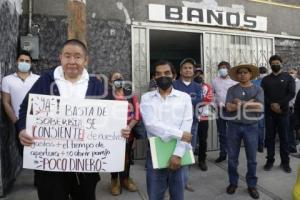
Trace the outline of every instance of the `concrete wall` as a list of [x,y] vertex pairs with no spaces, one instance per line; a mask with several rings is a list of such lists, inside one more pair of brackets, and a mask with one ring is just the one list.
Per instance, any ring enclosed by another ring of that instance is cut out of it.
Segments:
[[[276,34],[280,34],[284,32],[289,35],[300,36],[300,27],[298,24],[300,17],[300,9],[294,9],[265,4],[258,3],[245,0],[180,0],[176,1],[172,0],[167,1],[157,0],[135,0],[134,6],[139,9],[135,9],[133,16],[137,21],[146,21],[148,16],[147,5],[150,3],[156,3],[161,4],[182,6],[187,5],[191,3],[200,3],[204,7],[213,9],[218,10],[244,10],[246,14],[252,15],[263,16],[268,17],[268,33]],[[300,5],[299,1],[295,1],[299,7]]]
[[[3,76],[14,71],[18,38],[19,18],[18,7],[16,7],[21,1],[7,1],[5,0],[0,2],[0,65],[0,82]],[[14,130],[13,126],[7,119],[4,115],[2,104],[0,104],[0,128],[1,132],[0,137],[0,196],[4,195],[7,190],[14,180],[22,167],[21,158],[18,153],[15,140],[16,136],[13,130]]]
[[276,54],[280,55],[282,57],[284,65],[286,68],[291,67],[298,67],[296,68],[300,69],[300,40],[294,40],[288,39],[276,38],[275,40],[275,44]]
[[[300,26],[297,25],[300,18],[300,14],[299,9],[276,6],[272,5],[253,2],[246,0],[169,0],[119,0],[118,2],[122,4],[126,9],[131,20],[140,21],[147,21],[148,17],[148,4],[152,3],[181,6],[188,5],[195,2],[200,4],[205,7],[220,10],[244,10],[246,14],[263,16],[268,17],[268,33],[279,34],[285,34],[297,36],[300,36]],[[126,20],[123,9],[119,9],[116,2],[101,0],[87,0],[87,15],[97,17],[95,18],[111,21],[118,21],[123,22]],[[66,10],[67,6],[66,1],[56,0],[47,1],[49,0],[39,0],[34,2],[34,13],[45,15],[67,15]],[[300,6],[299,0],[277,1],[280,2],[292,4]],[[24,9],[26,6],[27,0],[24,3]]]

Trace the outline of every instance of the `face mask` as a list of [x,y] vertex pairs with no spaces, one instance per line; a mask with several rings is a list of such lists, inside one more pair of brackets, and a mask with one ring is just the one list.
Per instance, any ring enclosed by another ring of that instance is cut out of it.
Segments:
[[218,72],[221,77],[226,77],[228,74],[228,69],[226,68],[221,68],[221,70],[220,68]]
[[163,90],[167,90],[172,84],[172,78],[170,77],[163,76],[161,77],[160,77],[156,79],[155,78],[158,88],[159,88]]
[[203,78],[199,76],[198,76],[194,78],[194,81],[200,84],[203,82]]
[[28,72],[29,72],[30,68],[31,67],[29,63],[23,62],[19,62],[18,65],[18,70],[21,72],[25,72],[23,73]]
[[260,74],[259,77],[260,78],[262,79],[263,78],[268,74]]
[[276,73],[280,71],[281,67],[281,65],[271,65],[271,67],[272,71]]
[[295,79],[297,78],[297,75],[294,73],[289,74]]
[[114,87],[119,89],[122,88],[124,85],[124,80],[120,78],[121,79],[117,79],[113,81],[113,85],[116,86]]

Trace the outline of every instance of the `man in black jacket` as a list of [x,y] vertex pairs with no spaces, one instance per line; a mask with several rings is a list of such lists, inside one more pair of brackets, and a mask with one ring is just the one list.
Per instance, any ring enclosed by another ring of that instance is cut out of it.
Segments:
[[287,73],[282,71],[282,61],[281,57],[277,55],[272,55],[269,60],[269,64],[271,65],[272,73],[264,78],[261,83],[261,87],[262,87],[264,91],[265,103],[265,112],[266,134],[267,161],[263,168],[267,171],[270,171],[273,166],[275,153],[275,142],[276,132],[278,132],[280,140],[280,147],[281,167],[286,173],[290,173],[291,169],[289,163],[288,131],[289,119],[288,108],[289,110],[289,101],[293,99],[295,95],[295,82],[292,76]]

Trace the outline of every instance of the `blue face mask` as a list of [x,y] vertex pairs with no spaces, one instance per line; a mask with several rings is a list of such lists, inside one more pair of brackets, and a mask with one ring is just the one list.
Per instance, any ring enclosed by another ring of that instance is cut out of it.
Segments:
[[228,69],[226,68],[221,68],[221,70],[220,68],[218,72],[221,77],[226,77],[228,74]]
[[23,62],[19,62],[18,65],[18,70],[21,72],[25,72],[23,73],[28,72],[29,72],[30,68],[31,67],[29,63]]

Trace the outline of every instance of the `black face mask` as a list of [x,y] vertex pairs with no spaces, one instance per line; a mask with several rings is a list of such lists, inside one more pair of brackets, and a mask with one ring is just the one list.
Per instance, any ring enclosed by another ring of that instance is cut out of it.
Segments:
[[198,76],[194,78],[194,81],[200,84],[203,83],[203,78],[199,76]]
[[156,79],[155,80],[158,87],[159,88],[163,90],[167,90],[172,84],[172,78],[170,77],[163,76],[161,77],[160,77]]
[[276,73],[280,71],[281,67],[281,65],[271,65],[271,67],[272,71]]

